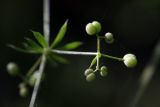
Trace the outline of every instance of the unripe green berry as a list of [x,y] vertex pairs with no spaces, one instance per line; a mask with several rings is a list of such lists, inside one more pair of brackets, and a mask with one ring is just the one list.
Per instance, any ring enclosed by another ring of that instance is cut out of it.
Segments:
[[19,86],[19,95],[22,97],[26,97],[27,96],[29,92],[27,86],[26,88],[26,84],[22,83],[20,83]]
[[101,30],[101,24],[97,21],[93,21],[92,24],[96,29],[96,33],[99,33]]
[[107,71],[108,70],[106,66],[102,66],[100,70],[103,71]]
[[[40,76],[39,71],[35,71],[30,77],[28,81],[28,83],[30,86],[34,86],[36,81],[39,76]],[[43,81],[44,79],[44,75],[43,73],[41,80]]]
[[18,87],[21,88],[26,87],[26,84],[22,82],[23,83],[20,83]]
[[27,87],[23,87],[22,89],[21,87],[19,93],[21,97],[26,97],[27,96],[29,92],[28,93],[28,88]]
[[31,75],[28,81],[28,82],[30,86],[34,86],[37,79],[36,74],[35,76],[35,72],[33,75]]
[[106,77],[108,73],[109,72],[104,71],[100,71],[100,75],[103,77]]
[[103,77],[107,76],[108,73],[107,72],[108,70],[106,66],[102,66],[100,70],[100,75]]
[[114,42],[114,38],[112,33],[109,32],[105,34],[105,41],[110,44]]
[[137,64],[137,59],[135,55],[131,54],[127,54],[123,57],[124,63],[128,68],[132,68],[136,66]]
[[84,73],[85,76],[89,75],[89,74],[94,72],[93,69],[89,69],[91,68],[87,69],[86,69]]
[[91,74],[87,75],[86,80],[89,82],[93,82],[91,81],[95,80],[96,77],[94,73],[89,73]]
[[124,55],[123,59],[127,59],[129,57],[137,57],[133,54],[129,53],[125,55]]
[[9,74],[13,76],[17,76],[19,73],[19,68],[17,64],[13,62],[11,62],[7,64],[7,70]]
[[97,32],[96,28],[92,23],[88,23],[86,26],[86,31],[88,35],[95,35]]

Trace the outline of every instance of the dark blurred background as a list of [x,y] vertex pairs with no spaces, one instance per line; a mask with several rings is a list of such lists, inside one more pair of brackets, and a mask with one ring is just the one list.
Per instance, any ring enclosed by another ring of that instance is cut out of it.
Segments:
[[[96,51],[96,38],[89,36],[85,33],[85,25],[89,22],[96,20],[102,23],[103,28],[102,35],[107,32],[112,32],[116,40],[114,44],[110,45],[102,43],[102,52],[108,54],[121,57],[128,52],[133,53],[138,57],[138,66],[133,69],[126,68],[123,63],[108,59],[103,59],[100,64],[108,66],[109,72],[108,76],[105,78],[98,77],[93,83],[87,83],[83,74],[84,70],[88,67],[91,61],[92,57],[84,56],[66,56],[70,61],[71,63],[67,65],[62,64],[56,67],[53,67],[48,65],[45,71],[46,77],[45,81],[42,84],[37,99],[37,107],[115,107],[129,107],[129,106],[133,99],[134,93],[138,90],[137,86],[139,78],[144,68],[150,59],[154,48],[159,39],[160,31],[160,0],[80,0],[51,0],[51,40],[53,40],[60,27],[66,19],[69,19],[68,31],[63,43],[74,41],[76,40],[84,42],[83,46],[76,50],[83,51]],[[18,78],[9,76],[6,71],[6,64],[11,61],[15,61],[20,65],[22,73],[26,73],[30,66],[33,64],[37,57],[33,55],[30,55],[17,52],[7,47],[6,44],[14,44],[20,46],[26,36],[33,37],[29,30],[31,29],[37,31],[42,32],[43,28],[42,17],[42,8],[43,4],[42,0],[0,0],[0,78],[0,107],[28,107],[31,95],[26,98],[21,98],[18,94],[18,84],[22,81]],[[150,83],[144,92],[137,105],[137,107],[159,107],[160,105],[159,98],[160,100],[160,81],[159,77],[160,77],[159,69],[157,69]]]

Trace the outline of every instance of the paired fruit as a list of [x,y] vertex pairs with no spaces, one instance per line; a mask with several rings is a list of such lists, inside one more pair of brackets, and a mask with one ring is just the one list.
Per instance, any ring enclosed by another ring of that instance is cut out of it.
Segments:
[[93,21],[92,23],[88,23],[86,26],[86,31],[88,35],[94,35],[100,32],[101,30],[101,24],[97,21]]
[[20,82],[19,89],[19,95],[22,97],[27,97],[27,96],[29,93],[29,91],[26,85],[27,84],[21,83]]
[[86,78],[87,81],[90,82],[94,81],[96,79],[96,75],[93,73],[91,73],[87,75]]
[[98,72],[99,72],[102,77],[103,77],[107,76],[108,72],[108,68],[105,66],[103,66],[99,69],[101,70],[95,70],[94,72],[94,70],[90,68],[85,70],[84,75],[86,76],[86,80],[89,82],[91,82],[95,80],[96,78],[96,77],[95,73]]
[[106,66],[102,66],[100,70],[100,75],[103,77],[107,76],[108,72],[108,70]]

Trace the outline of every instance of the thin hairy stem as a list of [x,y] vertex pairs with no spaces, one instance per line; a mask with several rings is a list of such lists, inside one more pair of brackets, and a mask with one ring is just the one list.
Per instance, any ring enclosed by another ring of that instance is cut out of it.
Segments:
[[50,30],[50,0],[43,0],[43,32],[45,36],[45,38],[48,44],[49,44],[49,40]]
[[104,57],[117,60],[119,61],[123,61],[123,58],[116,57],[105,54],[101,54],[102,57]]
[[39,69],[39,75],[36,80],[36,81],[32,95],[32,96],[29,107],[34,107],[35,103],[35,102],[37,95],[39,89],[42,76],[45,66],[46,62],[46,58],[45,55],[43,55],[41,61],[41,63]]
[[90,65],[89,68],[93,68],[91,67],[96,63],[97,59],[97,56],[95,56]]
[[53,49],[50,51],[57,54],[61,54],[72,55],[81,55],[85,56],[83,55],[87,56],[90,55],[88,56],[93,56],[97,55],[97,52],[86,52],[72,51],[66,51]]
[[[97,54],[97,52],[87,52],[73,51],[66,51],[53,49],[50,51],[57,54],[72,55],[76,55],[89,56],[96,56]],[[121,61],[123,61],[123,58],[116,57],[109,55],[101,53],[101,55],[100,53],[101,57],[103,57],[116,60]]]
[[[50,8],[50,0],[43,0],[43,32],[45,36],[45,38],[48,44],[49,44],[50,34],[50,10],[49,12]],[[40,64],[39,71],[38,69],[39,73],[39,77],[38,75],[34,88],[32,95],[32,96],[29,107],[34,107],[38,91],[40,86],[41,80],[45,66],[46,62],[46,56],[43,54],[45,53],[43,53]]]
[[97,34],[97,53],[100,53],[100,38]]
[[97,63],[96,70],[99,70],[100,58],[100,38],[97,34]]
[[41,57],[39,58],[38,59],[34,64],[29,70],[27,74],[27,77],[31,76],[40,63],[41,61]]

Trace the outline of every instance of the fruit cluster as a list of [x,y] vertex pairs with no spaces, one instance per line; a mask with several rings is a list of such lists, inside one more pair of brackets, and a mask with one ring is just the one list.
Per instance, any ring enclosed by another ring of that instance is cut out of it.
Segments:
[[[100,36],[99,33],[101,32],[102,28],[101,24],[97,21],[93,21],[93,22],[87,24],[85,29],[87,33],[87,34],[93,36],[94,34],[97,38],[97,52],[88,52],[70,51],[70,50],[78,48],[82,43],[83,42],[77,41],[71,42],[66,44],[63,46],[58,46],[60,42],[61,42],[65,35],[67,30],[67,27],[68,19],[62,26],[59,31],[56,37],[51,44],[48,44],[46,40],[42,34],[38,32],[32,31],[36,41],[33,40],[29,38],[26,38],[26,42],[24,42],[23,47],[24,48],[20,48],[13,45],[8,45],[12,48],[18,51],[26,53],[35,54],[41,54],[41,56],[33,65],[28,71],[26,75],[22,75],[19,68],[17,64],[13,62],[8,63],[7,65],[7,69],[8,73],[12,76],[16,76],[21,77],[22,81],[19,85],[19,92],[20,96],[25,97],[28,95],[28,90],[29,92],[28,86],[33,87],[35,86],[35,83],[40,83],[39,81],[43,80],[44,79],[44,75],[42,72],[41,75],[37,69],[39,66],[42,67],[41,64],[43,62],[45,63],[44,59],[46,58],[47,61],[55,63],[56,62],[62,63],[66,63],[69,61],[59,55],[63,54],[72,55],[90,55],[95,56],[91,62],[90,66],[85,70],[84,74],[86,77],[86,81],[90,82],[96,79],[96,75],[98,74],[103,77],[107,76],[108,72],[108,68],[105,66],[100,66],[100,62],[101,58],[108,58],[116,60],[121,61],[129,68],[134,68],[137,64],[137,59],[135,55],[133,54],[127,54],[122,58],[112,56],[102,53],[101,52],[101,40],[104,40],[106,43],[111,44],[114,42],[114,37],[112,33],[108,32],[103,35],[105,36]],[[93,69],[93,67],[95,64],[97,68]],[[44,68],[41,70],[44,71]],[[42,75],[42,80],[41,78]]]
[[86,76],[86,80],[89,82],[93,81],[93,79],[94,81],[96,77],[95,73],[98,71],[99,71],[100,76],[104,77],[107,76],[108,72],[108,68],[106,66],[102,66],[100,69],[100,70],[96,70],[94,71],[93,69],[89,68],[85,70],[84,75]]
[[[137,59],[135,55],[134,54],[130,54],[130,53],[123,56],[125,57],[121,58],[120,58],[107,55],[101,53],[100,50],[100,43],[101,39],[104,39],[106,43],[110,44],[114,42],[114,38],[112,33],[108,32],[103,36],[99,36],[99,34],[98,34],[101,30],[102,29],[101,24],[97,21],[93,21],[92,23],[88,23],[86,26],[86,33],[89,35],[96,35],[97,39],[97,52],[96,59],[93,59],[92,63],[91,61],[91,66],[87,69],[85,70],[84,75],[86,76],[86,80],[89,82],[93,81],[94,79],[95,81],[96,76],[97,75],[95,75],[97,71],[99,71],[101,76],[104,77],[108,74],[108,70],[106,66],[102,66],[100,69],[99,65],[99,61],[101,57],[107,57],[112,59],[116,59],[120,61],[123,61],[125,65],[129,68],[131,68],[135,67],[137,63]],[[97,65],[95,70],[92,69],[92,67],[97,61]]]
[[36,70],[35,72],[31,74],[26,76],[22,76],[22,73],[21,75],[19,67],[15,62],[11,62],[7,64],[7,68],[6,68],[8,72],[11,76],[18,76],[19,77],[24,81],[20,83],[19,86],[19,95],[23,97],[26,97],[28,95],[29,91],[28,87],[26,86],[30,86],[33,87],[35,84],[37,78],[39,74],[38,70],[37,72]]

